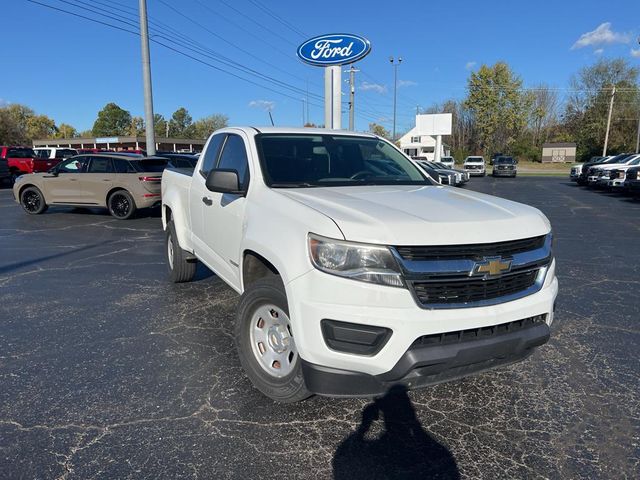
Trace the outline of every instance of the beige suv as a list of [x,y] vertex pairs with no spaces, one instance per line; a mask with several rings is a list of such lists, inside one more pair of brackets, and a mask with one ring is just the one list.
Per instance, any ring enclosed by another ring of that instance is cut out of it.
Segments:
[[14,198],[28,214],[41,214],[50,206],[58,205],[88,207],[103,207],[108,209],[112,216],[119,219],[130,219],[137,209],[160,205],[160,186],[162,173],[168,161],[163,158],[136,158],[122,155],[108,154],[76,155],[60,163],[49,172],[24,175],[17,179],[13,188]]

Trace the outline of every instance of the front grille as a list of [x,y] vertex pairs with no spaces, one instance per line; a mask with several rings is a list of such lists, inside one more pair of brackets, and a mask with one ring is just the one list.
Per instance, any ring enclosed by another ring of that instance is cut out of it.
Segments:
[[400,256],[405,260],[413,261],[426,260],[463,259],[471,259],[479,257],[502,256],[510,256],[515,254],[537,249],[543,247],[545,240],[545,235],[523,239],[503,242],[480,244],[450,245],[430,246],[401,246],[395,247]]
[[412,284],[416,296],[420,303],[426,306],[434,304],[457,304],[479,302],[507,296],[521,292],[533,286],[536,280],[538,269],[519,273],[514,273],[491,279],[476,278],[470,277],[458,280],[442,280],[423,282],[417,281]]
[[546,313],[523,319],[505,323],[498,325],[464,330],[454,331],[444,333],[421,336],[413,342],[409,349],[415,349],[433,346],[437,346],[468,342],[488,338],[492,338],[514,332],[534,327],[541,324],[546,323]]

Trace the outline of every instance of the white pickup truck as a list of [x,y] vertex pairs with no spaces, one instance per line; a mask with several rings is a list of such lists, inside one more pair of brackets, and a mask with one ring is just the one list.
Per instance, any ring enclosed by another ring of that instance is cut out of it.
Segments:
[[272,399],[291,403],[315,394],[334,396],[376,396],[398,383],[413,388],[434,384],[524,359],[549,338],[557,289],[550,222],[535,208],[499,198],[434,184],[414,162],[389,142],[373,135],[328,130],[242,127],[218,130],[209,139],[194,171],[165,170],[162,181],[162,213],[170,278],[175,282],[191,281],[199,260],[241,295],[234,327],[238,356],[253,385]]

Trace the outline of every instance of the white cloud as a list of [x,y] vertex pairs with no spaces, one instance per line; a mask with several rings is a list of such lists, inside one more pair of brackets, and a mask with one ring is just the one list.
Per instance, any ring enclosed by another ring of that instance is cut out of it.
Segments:
[[592,52],[596,55],[601,55],[604,51],[604,49],[603,48],[599,48],[593,51],[595,52]]
[[361,90],[366,91],[373,91],[379,94],[381,94],[386,93],[387,89],[385,85],[378,84],[374,83],[370,83],[365,81],[360,85]]
[[410,80],[398,80],[398,87],[406,87],[417,86],[418,84],[417,82]]
[[266,111],[270,111],[274,109],[276,105],[276,101],[262,100],[253,100],[249,102],[248,106],[252,108],[257,108],[262,109]]
[[465,65],[465,69],[468,70],[472,70],[477,64],[477,62],[475,61],[468,61]]
[[595,30],[582,34],[578,40],[573,45],[571,49],[577,49],[589,46],[594,46],[619,43],[628,43],[631,39],[631,35],[627,33],[615,32],[611,30],[611,22],[605,22],[598,26]]
[[640,58],[640,48],[638,49],[631,49],[630,54],[631,52],[631,56],[636,58]]

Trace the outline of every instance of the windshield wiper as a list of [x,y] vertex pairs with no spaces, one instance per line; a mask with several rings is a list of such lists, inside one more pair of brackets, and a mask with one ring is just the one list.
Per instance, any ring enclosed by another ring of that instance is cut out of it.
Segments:
[[294,182],[288,183],[289,182],[285,183],[272,183],[271,182],[270,187],[275,188],[308,188],[316,187],[319,185],[315,185],[307,182],[292,183]]

